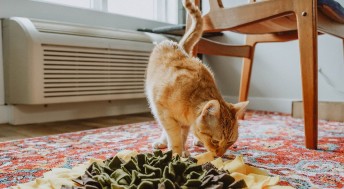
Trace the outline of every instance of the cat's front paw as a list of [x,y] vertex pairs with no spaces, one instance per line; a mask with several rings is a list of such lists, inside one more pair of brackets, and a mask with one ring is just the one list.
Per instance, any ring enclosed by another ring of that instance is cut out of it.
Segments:
[[185,158],[191,157],[190,156],[190,152],[186,150],[182,152],[182,157]]
[[167,144],[160,141],[157,141],[153,143],[152,146],[154,149],[163,149],[167,148]]
[[201,141],[196,138],[194,138],[193,143],[194,146],[203,147],[204,147],[204,145]]

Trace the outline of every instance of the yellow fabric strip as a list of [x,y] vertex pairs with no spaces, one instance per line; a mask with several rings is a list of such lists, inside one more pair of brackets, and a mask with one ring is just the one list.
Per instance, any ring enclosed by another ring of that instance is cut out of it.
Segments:
[[212,164],[219,169],[221,169],[227,171],[231,173],[230,175],[235,178],[236,181],[240,180],[244,180],[249,189],[259,189],[272,188],[277,189],[281,188],[282,189],[287,189],[292,188],[294,187],[284,186],[279,186],[277,185],[279,181],[279,176],[273,177],[268,176],[268,172],[264,170],[251,166],[245,164],[242,155],[238,156],[233,160],[224,161],[220,158],[214,159],[216,160],[211,161]]
[[[289,189],[294,187],[286,186],[281,186],[277,185],[279,181],[279,176],[273,177],[268,176],[267,171],[254,167],[245,164],[242,156],[238,156],[233,160],[229,160],[225,161],[221,158],[214,159],[212,155],[208,153],[204,153],[194,157],[198,160],[198,163],[203,164],[209,162],[211,162],[216,168],[228,171],[232,177],[234,177],[236,181],[243,179],[246,183],[249,189]],[[72,168],[73,169],[59,168],[55,168],[48,172],[44,173],[43,178],[38,178],[34,181],[22,184],[12,187],[14,189],[60,189],[62,185],[74,185],[73,179],[78,177],[84,174],[85,170],[94,162],[102,163],[104,160],[96,159],[92,159],[85,163]],[[120,152],[115,155],[126,161],[129,161],[131,157],[135,157],[138,153],[134,151],[125,150]]]

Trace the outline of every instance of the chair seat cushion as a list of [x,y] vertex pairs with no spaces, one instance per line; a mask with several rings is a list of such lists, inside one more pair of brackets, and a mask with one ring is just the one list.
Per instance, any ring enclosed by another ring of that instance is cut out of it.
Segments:
[[[185,29],[186,29],[186,25],[184,24],[179,24],[177,25],[173,25],[163,26],[151,29],[147,29],[145,28],[143,29],[139,28],[138,31],[149,32],[162,34],[166,34],[180,36],[184,35]],[[207,38],[208,37],[221,36],[224,34],[221,32],[213,32],[209,33],[203,33],[203,37]]]
[[344,24],[344,9],[337,1],[333,0],[318,0],[318,7],[324,14],[332,19],[337,22],[342,23]]

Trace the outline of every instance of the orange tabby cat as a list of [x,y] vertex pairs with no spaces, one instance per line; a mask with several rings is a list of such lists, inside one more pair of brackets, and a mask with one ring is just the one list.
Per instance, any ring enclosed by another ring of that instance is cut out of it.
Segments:
[[198,59],[191,56],[192,49],[199,40],[202,34],[202,29],[203,25],[199,9],[189,0],[183,0],[184,5],[191,16],[193,21],[190,28],[178,44],[171,41],[163,41],[155,47],[151,55],[147,69],[145,87],[147,97],[153,114],[162,128],[162,134],[159,140],[153,144],[153,148],[164,148],[169,147],[173,152],[184,156],[188,156],[188,152],[185,144],[190,128],[191,128],[195,136],[203,143],[207,150],[211,152],[215,155],[222,156],[226,151],[238,138],[238,128],[237,117],[244,112],[248,102],[244,102],[236,104],[232,104],[225,102],[216,86],[212,72]]

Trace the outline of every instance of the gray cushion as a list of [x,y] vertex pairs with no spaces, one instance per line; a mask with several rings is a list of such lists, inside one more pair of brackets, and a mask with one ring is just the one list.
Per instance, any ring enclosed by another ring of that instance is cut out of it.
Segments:
[[340,23],[344,23],[344,9],[337,1],[333,0],[318,0],[318,7],[325,15],[329,17],[335,21]]

